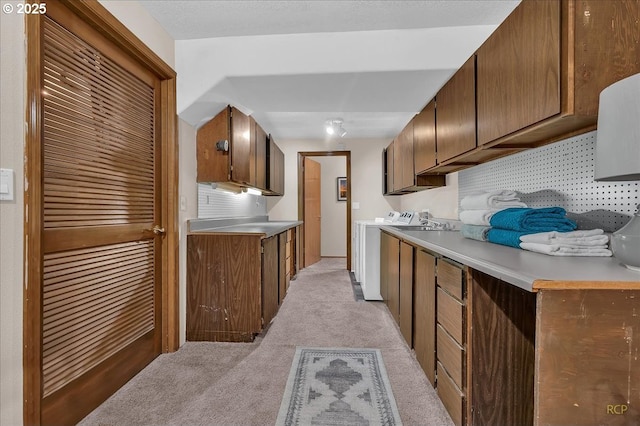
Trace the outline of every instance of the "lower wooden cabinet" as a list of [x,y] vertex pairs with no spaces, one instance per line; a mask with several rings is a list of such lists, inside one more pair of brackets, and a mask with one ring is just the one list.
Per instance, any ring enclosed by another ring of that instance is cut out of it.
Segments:
[[416,249],[414,275],[413,343],[416,357],[431,384],[435,386],[436,382],[436,281],[435,276],[436,260],[435,256],[421,249]]
[[385,265],[381,269],[381,294],[394,320],[399,324],[400,318],[400,240],[384,232],[381,236],[381,265]]
[[414,247],[404,242],[400,242],[400,248],[399,301],[399,325],[402,334],[409,347],[412,347],[413,341],[413,298],[414,276]]
[[275,316],[286,293],[286,249],[287,231],[266,239],[262,235],[218,234],[191,234],[187,236],[187,308],[186,341],[219,341],[242,342],[252,341]]
[[437,365],[437,380],[436,389],[456,425],[462,425],[466,424],[467,385],[466,374],[467,369],[466,356],[467,336],[466,323],[467,314],[466,309],[466,289],[463,266],[456,265],[440,257],[437,261],[436,273],[437,291],[437,338],[436,343]]
[[279,249],[280,237],[277,235],[272,237],[262,240],[262,324],[267,326],[275,316],[277,312],[280,303],[279,294],[281,287],[281,282],[284,282],[279,272],[281,264],[279,253]]

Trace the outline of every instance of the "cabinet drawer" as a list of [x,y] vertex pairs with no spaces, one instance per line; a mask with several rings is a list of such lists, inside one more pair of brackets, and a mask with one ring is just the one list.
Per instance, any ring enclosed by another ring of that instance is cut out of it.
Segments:
[[443,404],[449,413],[454,423],[458,426],[464,424],[465,400],[463,393],[459,390],[451,378],[447,373],[440,362],[437,363],[437,392]]
[[291,243],[288,241],[287,240],[285,247],[286,245],[285,252],[286,256],[285,256],[288,260],[291,256]]
[[437,319],[439,324],[455,339],[458,344],[462,345],[464,344],[463,335],[463,312],[464,306],[458,301],[440,288],[437,289]]
[[439,324],[437,327],[437,354],[438,360],[445,368],[454,382],[460,389],[464,388],[463,384],[464,360],[464,350]]
[[459,267],[442,260],[438,260],[437,271],[437,284],[455,297],[461,302],[464,298],[464,293],[463,270]]

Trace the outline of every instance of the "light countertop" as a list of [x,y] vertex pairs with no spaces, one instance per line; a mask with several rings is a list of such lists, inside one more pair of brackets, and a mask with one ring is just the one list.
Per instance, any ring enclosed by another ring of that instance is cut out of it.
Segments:
[[212,233],[221,234],[260,234],[267,238],[279,234],[303,223],[302,221],[260,221],[225,225],[212,221],[208,227],[206,223],[200,223],[197,229],[190,228],[189,233],[194,234]]
[[464,238],[458,231],[402,231],[390,226],[382,226],[381,229],[402,239],[512,284],[528,291],[535,291],[545,288],[601,288],[640,289],[640,273],[629,270],[614,257],[558,257],[536,253],[501,245]]

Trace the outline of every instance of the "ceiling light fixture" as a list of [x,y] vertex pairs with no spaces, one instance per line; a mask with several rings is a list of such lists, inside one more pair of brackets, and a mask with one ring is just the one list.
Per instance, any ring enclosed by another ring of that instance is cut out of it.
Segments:
[[339,118],[335,119],[330,119],[325,122],[325,129],[328,135],[337,135],[343,138],[347,133],[343,126],[343,120]]

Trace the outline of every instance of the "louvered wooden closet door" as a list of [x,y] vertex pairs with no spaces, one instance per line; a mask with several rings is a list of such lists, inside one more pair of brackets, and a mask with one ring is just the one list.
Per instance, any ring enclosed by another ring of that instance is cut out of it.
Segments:
[[43,189],[43,237],[42,348],[43,424],[62,424],[72,421],[68,411],[78,410],[78,403],[90,408],[98,403],[96,396],[121,376],[135,374],[160,353],[160,264],[162,239],[153,232],[153,226],[159,224],[159,150],[156,146],[156,91],[159,84],[152,75],[113,47],[89,27],[49,7],[50,18],[43,18]]

